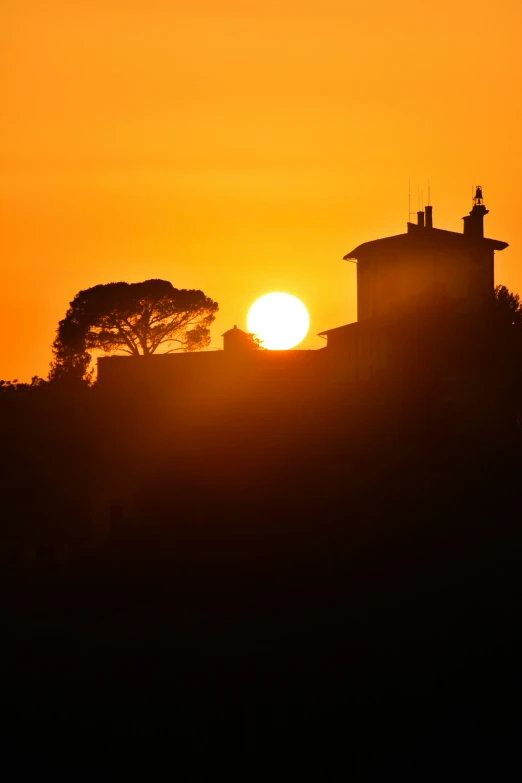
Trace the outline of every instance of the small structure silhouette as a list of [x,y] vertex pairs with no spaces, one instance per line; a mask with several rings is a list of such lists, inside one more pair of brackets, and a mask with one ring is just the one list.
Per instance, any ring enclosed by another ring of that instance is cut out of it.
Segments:
[[223,349],[228,352],[239,353],[249,350],[253,350],[257,348],[257,344],[254,343],[252,335],[243,331],[235,325],[223,334]]

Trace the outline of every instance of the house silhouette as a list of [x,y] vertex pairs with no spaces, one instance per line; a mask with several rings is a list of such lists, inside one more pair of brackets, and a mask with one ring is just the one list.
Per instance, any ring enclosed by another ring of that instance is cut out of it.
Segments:
[[240,353],[246,350],[253,350],[255,347],[250,334],[245,332],[234,325],[233,328],[228,330],[222,335],[223,339],[223,350],[229,352],[238,352]]
[[357,306],[358,318],[356,322],[320,332],[320,336],[326,337],[329,356],[345,367],[352,367],[357,374],[366,374],[388,367],[398,359],[398,352],[412,346],[417,330],[419,339],[429,338],[426,348],[433,345],[448,327],[454,332],[460,328],[469,328],[481,318],[486,318],[494,303],[494,253],[507,247],[507,243],[484,237],[484,218],[488,211],[484,204],[481,186],[476,188],[471,211],[465,216],[463,233],[434,228],[432,206],[417,213],[417,223],[408,222],[406,233],[365,242],[345,255],[343,259],[355,262],[357,266]]

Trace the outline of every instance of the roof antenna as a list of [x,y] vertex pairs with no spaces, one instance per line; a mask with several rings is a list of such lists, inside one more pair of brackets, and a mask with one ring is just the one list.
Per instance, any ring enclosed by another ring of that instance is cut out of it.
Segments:
[[408,206],[408,222],[412,222],[412,217],[415,213],[412,212],[411,207],[411,179],[409,179]]
[[428,178],[428,201],[427,205],[430,206],[430,182]]

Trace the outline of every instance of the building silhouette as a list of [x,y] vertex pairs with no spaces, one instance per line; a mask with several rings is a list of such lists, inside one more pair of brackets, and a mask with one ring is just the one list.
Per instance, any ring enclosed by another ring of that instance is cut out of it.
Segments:
[[210,394],[220,390],[229,394],[238,389],[296,387],[301,393],[322,381],[326,384],[360,379],[384,372],[408,379],[421,365],[441,368],[464,363],[484,340],[483,325],[494,304],[494,253],[508,247],[506,242],[484,237],[484,217],[488,214],[480,185],[476,190],[471,211],[464,218],[463,233],[434,228],[432,205],[417,213],[417,223],[408,222],[406,233],[364,242],[343,257],[357,264],[357,321],[321,332],[326,341],[325,349],[278,351],[258,350],[252,336],[235,326],[223,333],[223,351],[160,354],[144,357],[112,356],[98,358],[98,384],[101,389],[155,391],[184,388],[188,390],[203,389]]
[[252,336],[234,325],[232,329],[227,330],[222,336],[223,338],[223,350],[228,352],[241,353],[247,350],[252,350],[256,347],[252,340]]
[[235,326],[223,334],[223,350],[164,353],[145,356],[116,355],[98,358],[98,363],[97,389],[123,397],[143,398],[148,395],[171,395],[203,398],[224,395],[229,399],[250,394],[255,390],[271,394],[283,393],[285,389],[290,392],[295,388],[302,390],[309,388],[313,380],[317,378],[317,357],[325,350],[265,350],[252,339],[252,335]]
[[346,254],[344,258],[357,264],[357,322],[324,331],[319,334],[326,338],[328,354],[346,368],[351,365],[357,373],[363,374],[385,368],[400,360],[399,353],[409,350],[416,339],[421,342],[429,337],[432,348],[448,327],[453,331],[464,326],[468,329],[479,319],[486,318],[494,303],[494,253],[507,247],[507,243],[484,237],[484,217],[489,213],[484,204],[481,186],[476,188],[472,210],[463,218],[464,226],[462,233],[435,228],[433,224],[433,208],[429,206],[417,213],[417,223],[408,222],[406,233],[365,242]]

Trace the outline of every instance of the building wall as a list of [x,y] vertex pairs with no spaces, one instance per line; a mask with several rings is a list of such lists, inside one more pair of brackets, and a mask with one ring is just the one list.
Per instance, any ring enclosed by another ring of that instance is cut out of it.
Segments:
[[204,404],[211,399],[244,399],[251,396],[279,394],[286,390],[290,394],[297,389],[304,390],[319,376],[317,371],[324,349],[304,351],[245,351],[241,352],[207,351],[188,353],[160,354],[146,357],[116,356],[99,358],[97,388],[100,393],[126,400],[148,397],[170,399],[177,404],[184,400],[192,405],[196,400]]
[[424,302],[442,303],[447,299],[453,304],[458,312],[476,312],[486,305],[494,290],[494,267],[493,250],[479,244],[463,242],[453,246],[446,244],[412,243],[410,247],[405,246],[395,251],[376,248],[372,250],[368,249],[358,263],[357,281],[358,321],[400,314],[416,303],[420,305]]
[[327,353],[330,358],[328,370],[333,380],[355,380],[361,378],[371,377],[389,369],[391,359],[388,332],[384,329],[371,328],[364,324],[354,323],[345,327],[331,331],[328,335]]

